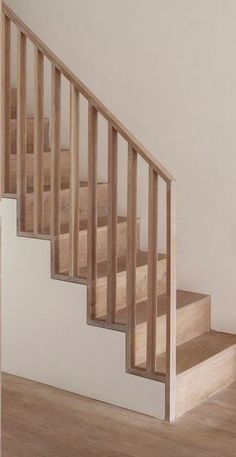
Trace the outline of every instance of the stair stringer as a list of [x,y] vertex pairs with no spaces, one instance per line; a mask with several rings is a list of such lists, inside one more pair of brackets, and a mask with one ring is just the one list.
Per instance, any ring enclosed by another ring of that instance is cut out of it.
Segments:
[[87,325],[87,286],[61,281],[55,281],[50,276],[50,244],[48,240],[20,237],[16,236],[16,200],[4,199],[0,202],[2,221],[2,333],[3,348],[2,369],[8,373],[24,377],[59,388],[163,419],[165,415],[165,385],[166,384],[126,373],[126,363],[125,359],[126,349],[125,333]]

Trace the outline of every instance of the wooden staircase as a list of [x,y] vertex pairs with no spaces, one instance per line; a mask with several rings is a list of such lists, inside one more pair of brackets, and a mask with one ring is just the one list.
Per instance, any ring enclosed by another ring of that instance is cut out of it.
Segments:
[[[175,226],[174,179],[96,98],[33,33],[12,11],[7,5],[3,4],[3,159],[3,184],[2,197],[7,198],[17,198],[18,214],[18,235],[51,240],[51,269],[53,278],[86,284],[88,288],[88,324],[125,332],[127,336],[127,372],[166,383],[166,420],[172,420],[232,382],[236,380],[236,336],[211,330],[211,299],[209,295],[178,290],[176,295],[175,262]],[[145,159],[149,169],[148,251],[141,250],[140,235],[140,221],[137,215],[137,155]],[[126,140],[128,145],[128,188],[126,217],[117,215],[118,133]],[[79,175],[79,129],[78,124],[79,98],[82,94],[88,101],[88,129],[89,133],[88,152],[88,181],[81,181]],[[60,149],[60,85],[61,75],[69,79],[71,86],[71,118],[70,149]],[[99,113],[108,121],[108,182],[97,182],[97,119]],[[26,39],[35,44],[35,118],[27,118],[25,98],[26,94]],[[166,249],[158,254],[158,184],[161,179],[166,185]],[[43,118],[43,61],[46,57],[52,64],[52,110],[51,119]],[[18,28],[18,80],[17,89],[11,87],[10,53],[11,49],[11,22]]]

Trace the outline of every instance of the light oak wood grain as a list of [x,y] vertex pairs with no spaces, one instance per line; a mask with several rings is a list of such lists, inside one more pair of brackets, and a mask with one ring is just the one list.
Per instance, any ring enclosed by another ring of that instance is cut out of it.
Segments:
[[107,270],[107,320],[108,324],[114,323],[116,319],[116,305],[117,283],[117,191],[118,187],[117,164],[117,132],[110,124],[108,127],[108,226],[107,249],[108,259]]
[[[70,150],[60,150],[61,180],[61,186],[69,188],[70,172]],[[43,191],[50,188],[51,172],[51,151],[44,151],[42,159],[43,173],[43,183],[44,181]],[[27,153],[25,167],[26,165],[27,183],[27,192],[33,193],[34,185],[34,155],[30,153]],[[9,194],[16,194],[16,186],[17,158],[16,154],[11,154],[10,161],[10,189]]]
[[16,119],[17,115],[17,88],[15,87],[11,87],[11,96],[10,94],[11,100],[11,119]]
[[87,253],[88,258],[87,263],[88,267],[87,271],[88,291],[88,318],[91,319],[94,314],[94,305],[96,302],[96,291],[97,269],[96,253],[97,251],[97,182],[97,142],[98,120],[98,114],[96,109],[89,103],[88,112],[88,215],[87,213],[88,221]]
[[[136,280],[135,303],[142,301],[147,299],[147,252],[137,252],[136,267]],[[125,256],[124,258],[117,258],[117,267],[118,271],[117,278],[117,297],[116,306],[117,310],[126,306],[127,301],[127,260]],[[98,276],[96,290],[96,316],[104,315],[106,307],[105,305],[107,281],[106,273],[107,269],[106,261],[105,262],[97,264],[98,272]],[[164,257],[160,257],[158,261],[159,265],[158,268],[158,292],[161,294],[166,292],[166,260]],[[81,275],[83,271],[81,268]]]
[[[97,263],[108,261],[108,234],[107,217],[98,218],[97,233],[97,250],[96,255]],[[118,217],[117,220],[117,249],[118,257],[125,257],[127,250],[127,223],[126,218]],[[63,229],[67,232],[60,235],[60,272],[64,272],[69,270],[69,241],[68,226],[62,226],[61,233]],[[80,237],[79,249],[77,253],[79,267],[87,267],[87,220],[82,220],[80,226],[79,239]],[[139,231],[140,223],[137,221],[138,244],[137,249],[139,248]],[[108,269],[108,263],[107,265],[107,271]]]
[[35,117],[34,118],[34,233],[42,233],[43,227],[43,152],[44,148],[43,137],[43,105],[44,89],[43,91],[44,82],[43,78],[44,66],[43,54],[35,47],[35,55],[34,68],[35,72],[34,77],[34,99],[35,103],[34,112]]
[[5,194],[9,192],[10,184],[10,165],[11,143],[11,23],[8,17],[3,14],[2,21],[2,45],[1,49],[2,59],[2,85],[3,83],[2,100],[3,104],[2,107],[3,114],[2,124],[2,130],[3,136],[1,141],[3,146],[2,153],[2,190]]
[[209,332],[180,346],[177,355],[179,362],[177,366],[178,370],[177,382],[176,411],[178,417],[201,402],[205,400],[236,380],[236,335],[230,335],[218,332]]
[[146,355],[146,368],[148,372],[154,373],[156,370],[156,342],[157,338],[156,325],[157,303],[157,269],[158,261],[157,263],[158,249],[158,235],[157,231],[158,225],[157,221],[158,201],[158,177],[151,167],[149,169],[149,187],[148,210],[148,255],[147,298],[147,332]]
[[[26,119],[27,127],[26,148],[26,152],[31,153],[35,152],[34,151],[34,118],[28,118]],[[17,148],[17,119],[11,119],[11,152],[12,154],[16,154]],[[49,148],[49,119],[45,118],[44,118],[43,123],[44,139],[43,137],[44,148],[46,152]]]
[[52,135],[51,166],[51,203],[50,226],[50,232],[52,241],[51,246],[51,269],[52,275],[59,272],[59,247],[60,225],[60,199],[61,195],[60,170],[60,145],[61,123],[61,75],[57,68],[53,65],[51,71],[52,71],[51,78],[51,101]]
[[80,226],[79,217],[79,93],[75,87],[71,84],[70,93],[70,139],[71,159],[70,182],[70,232],[69,255],[69,276],[74,277],[79,276],[79,265],[78,261],[79,245],[79,224]]
[[[61,225],[65,225],[69,223],[70,211],[70,190],[67,184],[60,190],[60,221]],[[97,207],[98,217],[103,217],[107,216],[107,207],[106,203],[107,199],[107,183],[102,183],[97,185]],[[51,196],[50,187],[46,186],[43,195],[43,202],[44,208],[43,221],[44,233],[50,233]],[[29,191],[26,196],[26,206],[25,223],[26,231],[32,231],[33,223],[32,212],[33,214],[33,192]],[[88,188],[87,184],[80,188],[80,201],[79,216],[80,220],[87,219],[88,203]]]
[[[177,346],[210,330],[210,312],[211,304],[210,297],[198,294],[191,293],[183,291],[177,291],[176,334],[176,342]],[[137,317],[136,340],[136,365],[145,364],[146,360],[146,346],[147,324],[147,301],[143,301],[137,307]],[[166,351],[166,316],[167,296],[165,294],[158,297],[158,304],[156,322],[157,335],[156,344],[156,355],[160,354]],[[119,323],[126,322],[125,309],[121,309],[117,317]]]
[[[128,175],[127,192],[128,196],[127,205],[128,222],[127,231],[127,264],[126,287],[127,324],[127,368],[134,368],[135,364],[135,342],[136,320],[136,314],[137,272],[136,265],[137,267],[136,250],[136,230],[137,208],[137,153],[129,144],[128,149]],[[117,307],[118,309],[118,302]]]
[[175,419],[176,397],[176,288],[176,213],[175,205],[176,193],[175,182],[167,183],[166,190],[167,211],[166,209],[167,220],[167,294],[169,301],[167,306],[166,327],[166,376],[167,374],[166,383],[166,420],[170,421]]
[[25,206],[26,184],[26,169],[25,165],[26,147],[26,138],[27,134],[26,129],[26,86],[27,82],[26,63],[26,53],[27,47],[26,36],[20,31],[18,31],[17,40],[17,171],[17,229],[19,233],[25,230]]
[[43,117],[44,105],[43,107],[44,95],[44,58],[41,52],[35,47],[35,55],[34,68],[35,72],[34,91],[35,110],[34,127],[34,198],[34,234],[42,233],[43,227],[43,154],[44,146]]
[[226,389],[183,416],[176,423],[168,424],[147,416],[135,413],[93,400],[9,375],[3,375],[3,434],[2,438],[3,450],[3,457],[10,457],[19,455],[19,449],[23,457],[41,457],[45,455],[49,457],[138,457],[190,457],[235,457],[236,441],[236,382]]

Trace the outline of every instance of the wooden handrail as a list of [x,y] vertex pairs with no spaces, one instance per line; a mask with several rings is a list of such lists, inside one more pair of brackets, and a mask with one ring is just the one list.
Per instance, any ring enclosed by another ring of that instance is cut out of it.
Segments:
[[161,163],[152,155],[149,152],[138,140],[109,110],[86,86],[40,39],[13,11],[4,1],[3,3],[3,12],[34,44],[51,62],[80,92],[88,101],[115,129],[130,145],[153,169],[157,173],[167,182],[175,181],[175,179]]

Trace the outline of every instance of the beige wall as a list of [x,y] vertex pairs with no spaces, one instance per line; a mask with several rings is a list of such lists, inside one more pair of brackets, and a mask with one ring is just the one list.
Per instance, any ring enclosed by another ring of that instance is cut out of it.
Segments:
[[[178,286],[186,289],[211,293],[213,298],[213,328],[236,332],[236,212],[234,198],[236,190],[236,0],[39,0],[8,0],[9,3],[56,53],[60,56],[177,178],[178,207],[177,218],[178,242]],[[145,217],[146,201],[140,193],[140,214]],[[141,173],[142,186],[146,188],[146,175]]]

